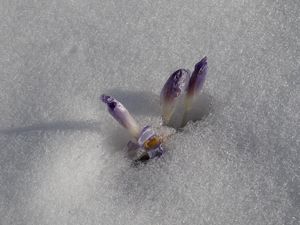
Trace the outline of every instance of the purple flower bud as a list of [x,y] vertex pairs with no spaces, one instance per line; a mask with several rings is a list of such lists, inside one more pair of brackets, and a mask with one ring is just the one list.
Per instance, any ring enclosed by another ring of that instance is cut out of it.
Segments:
[[161,98],[162,112],[163,122],[167,124],[173,114],[178,97],[185,93],[190,77],[190,70],[180,69],[176,71],[169,77],[169,78],[165,84],[161,92]]
[[201,61],[196,64],[193,72],[188,85],[187,92],[188,97],[191,97],[195,95],[202,89],[205,79],[207,72],[208,67],[207,64],[207,57],[205,56]]
[[107,105],[108,111],[120,124],[128,130],[131,135],[137,139],[138,139],[140,133],[140,129],[138,124],[137,123],[130,114],[124,106],[118,101],[112,97],[111,96],[103,95],[102,94],[101,99],[101,100]]

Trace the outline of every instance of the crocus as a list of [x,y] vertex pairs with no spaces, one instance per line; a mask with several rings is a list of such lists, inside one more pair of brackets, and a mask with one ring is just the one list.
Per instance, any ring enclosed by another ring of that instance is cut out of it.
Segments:
[[172,74],[166,82],[161,92],[161,98],[162,114],[162,118],[164,123],[167,124],[171,118],[171,117],[174,112],[176,105],[177,102],[180,96],[185,93],[190,77],[190,71],[188,70],[183,69],[179,69]]
[[128,148],[129,153],[136,153],[138,161],[148,160],[149,159],[163,155],[163,146],[162,148],[163,137],[157,134],[150,126],[146,126],[142,129],[140,129],[138,124],[133,118],[125,107],[118,101],[114,98],[106,95],[102,95],[101,100],[107,105],[108,111],[122,126],[126,128],[129,132],[135,139],[135,141],[129,141],[127,145],[127,150]]
[[107,106],[108,112],[124,127],[128,130],[131,135],[132,136],[136,139],[138,139],[140,134],[140,130],[139,126],[135,120],[133,118],[125,107],[118,101],[114,98],[110,96],[104,95],[103,96],[102,94],[101,99]]
[[145,150],[144,152],[139,158],[143,160],[152,159],[150,158],[158,157],[162,155],[164,151],[162,145],[162,137],[158,135],[152,130],[150,126],[145,126],[142,130],[139,137],[138,142],[139,145]]
[[[162,117],[164,124],[168,125],[169,122],[175,110],[178,103],[183,103],[185,104],[182,122],[182,125],[184,125],[194,97],[201,89],[204,83],[207,72],[207,57],[204,57],[201,61],[196,64],[192,76],[189,70],[183,69],[179,69],[172,74],[164,85],[160,97],[162,109]],[[126,128],[134,139],[128,142],[127,149],[136,160],[141,161],[150,159],[161,156],[164,152],[163,144],[173,133],[168,134],[164,132],[156,132],[149,126],[145,126],[142,130],[124,106],[114,98],[106,95],[102,95],[101,99],[107,106],[108,111],[122,126]]]
[[187,86],[186,105],[186,109],[188,110],[190,109],[193,98],[202,88],[205,81],[206,76],[208,68],[207,63],[207,57],[205,56],[201,61],[196,64],[193,72],[189,81],[188,88]]
[[157,157],[161,156],[163,154],[164,150],[162,146],[163,140],[163,136],[159,135],[149,126],[145,126],[141,131],[138,138],[137,142],[129,141],[127,145],[127,148],[128,156],[132,159],[136,161],[143,161],[151,159]]

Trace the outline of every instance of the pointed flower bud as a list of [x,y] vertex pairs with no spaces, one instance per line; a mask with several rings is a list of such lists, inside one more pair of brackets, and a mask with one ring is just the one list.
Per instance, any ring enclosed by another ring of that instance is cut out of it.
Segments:
[[187,93],[185,98],[184,105],[185,110],[181,124],[183,127],[186,123],[188,112],[191,110],[194,96],[201,90],[205,81],[206,76],[208,67],[207,64],[207,57],[205,56],[201,61],[196,64],[193,72],[189,81],[189,83],[187,89]]
[[175,109],[176,103],[179,97],[180,96],[184,93],[185,93],[190,77],[190,70],[180,69],[179,70],[175,71],[169,78],[165,84],[161,92],[162,117],[165,124],[167,124],[169,121]]
[[208,67],[207,64],[207,57],[205,56],[201,61],[196,64],[194,70],[190,79],[188,87],[187,92],[188,97],[191,97],[197,94],[202,88],[205,81],[206,76]]
[[102,94],[101,99],[107,106],[108,112],[124,127],[128,130],[131,135],[137,139],[138,139],[140,133],[140,129],[138,124],[137,123],[130,114],[124,106],[118,101],[112,97],[111,96],[103,95]]

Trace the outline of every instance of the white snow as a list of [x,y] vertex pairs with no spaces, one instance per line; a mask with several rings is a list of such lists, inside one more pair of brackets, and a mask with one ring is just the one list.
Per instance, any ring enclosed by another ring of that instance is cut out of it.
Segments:
[[[151,0],[86,0],[22,1],[0,0],[0,209],[0,224],[52,224],[229,224],[300,224],[300,204],[300,136],[300,2],[296,0],[280,1],[247,1]],[[123,149],[129,138],[124,129],[120,127],[106,111],[99,98],[102,93],[111,94],[121,101],[141,125],[151,124],[155,127],[160,125],[159,93],[168,76],[178,68],[193,69],[193,65],[207,54],[209,69],[202,96],[193,109],[192,118],[203,119],[197,122],[192,122],[171,138],[167,146],[168,151],[163,158],[135,167],[125,156]]]

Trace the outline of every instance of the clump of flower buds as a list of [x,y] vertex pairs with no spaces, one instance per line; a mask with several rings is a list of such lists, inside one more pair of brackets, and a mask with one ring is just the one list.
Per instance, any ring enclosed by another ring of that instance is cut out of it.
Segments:
[[[160,95],[160,99],[162,111],[162,119],[164,125],[169,125],[170,120],[176,109],[180,98],[184,98],[184,113],[182,121],[184,123],[187,115],[191,108],[195,96],[199,93],[203,86],[206,76],[208,68],[207,63],[207,57],[204,57],[201,61],[196,64],[192,75],[189,70],[184,69],[180,69],[171,74],[163,87]],[[141,129],[138,124],[123,105],[116,99],[110,96],[102,95],[101,99],[107,106],[108,111],[123,127],[127,129],[129,133],[133,138],[133,140],[128,142],[127,149],[135,152],[137,156],[136,159],[141,161],[159,157],[164,153],[163,145],[169,135],[163,133],[159,134],[153,130],[150,126],[146,126]]]

